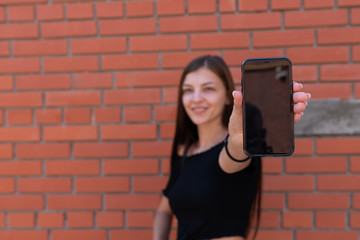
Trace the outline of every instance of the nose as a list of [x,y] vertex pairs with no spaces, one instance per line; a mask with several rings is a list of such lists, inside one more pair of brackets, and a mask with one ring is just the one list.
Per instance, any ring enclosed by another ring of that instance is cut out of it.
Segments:
[[200,90],[195,90],[193,95],[193,99],[191,99],[195,102],[201,102],[203,99],[202,95]]

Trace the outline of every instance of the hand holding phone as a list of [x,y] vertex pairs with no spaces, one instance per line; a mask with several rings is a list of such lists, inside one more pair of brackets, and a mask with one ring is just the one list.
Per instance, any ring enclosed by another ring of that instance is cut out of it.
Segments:
[[242,67],[242,78],[243,110],[244,152],[249,156],[284,156],[291,155],[294,150],[294,132],[293,109],[293,100],[292,96],[293,92],[292,70],[290,60],[286,58],[257,58],[255,59],[248,59],[243,62]]

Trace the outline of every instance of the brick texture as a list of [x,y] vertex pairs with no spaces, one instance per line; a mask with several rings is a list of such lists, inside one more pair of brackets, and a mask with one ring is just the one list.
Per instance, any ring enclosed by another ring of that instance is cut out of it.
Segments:
[[[109,1],[98,0],[0,0],[0,229],[0,239],[63,240],[151,239],[154,213],[168,178],[170,149],[175,127],[177,90],[183,67],[195,57],[206,54],[221,55],[231,68],[238,89],[241,82],[241,64],[247,58],[270,57],[288,57],[293,62],[293,79],[304,84],[304,90],[311,92],[313,100],[337,98],[347,101],[360,100],[360,1],[356,0],[142,0]],[[359,240],[360,218],[360,142],[359,133],[349,136],[310,136],[295,139],[295,154],[287,158],[263,158],[263,179],[262,218],[257,239],[309,240],[322,239]],[[176,239],[176,222],[169,238]]]

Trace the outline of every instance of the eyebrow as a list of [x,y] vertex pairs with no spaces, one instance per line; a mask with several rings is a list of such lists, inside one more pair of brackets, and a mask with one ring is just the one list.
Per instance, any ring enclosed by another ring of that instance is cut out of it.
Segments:
[[[217,83],[210,81],[212,82],[206,82],[200,85],[202,85],[203,86],[211,84],[215,84]],[[189,84],[185,84],[184,82],[183,86],[193,86]]]

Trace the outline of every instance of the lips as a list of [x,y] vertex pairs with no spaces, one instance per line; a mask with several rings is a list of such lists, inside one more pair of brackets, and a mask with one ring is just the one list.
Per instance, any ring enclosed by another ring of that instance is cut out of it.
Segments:
[[207,107],[193,107],[191,108],[192,112],[197,113],[202,113],[206,111],[207,109]]

